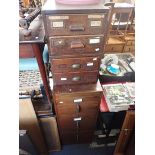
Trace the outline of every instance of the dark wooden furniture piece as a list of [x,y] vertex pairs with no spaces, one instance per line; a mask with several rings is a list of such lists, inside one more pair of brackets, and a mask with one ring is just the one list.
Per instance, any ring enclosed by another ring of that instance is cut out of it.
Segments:
[[105,41],[108,25],[108,19],[109,7],[105,7],[102,3],[95,5],[86,5],[79,7],[75,5],[64,5],[55,3],[55,1],[49,0],[44,6],[42,11],[44,22],[45,31],[48,42],[49,51],[51,66],[52,76],[53,74],[54,85],[69,84],[76,84],[93,83],[97,82],[99,66],[100,62],[100,56],[103,54]]
[[99,82],[97,83],[101,56],[104,52],[104,48],[107,32],[108,25],[108,21],[109,7],[105,7],[102,3],[94,5],[81,5],[80,7],[75,5],[67,5],[59,4],[52,0],[48,0],[45,4],[42,10],[43,17],[46,37],[47,39],[51,65],[51,70],[54,84],[53,91],[54,104],[60,137],[62,144],[66,144],[91,142],[96,123],[98,113],[99,105],[101,98],[102,94],[102,90]]
[[45,143],[45,141],[43,137],[42,132],[40,128],[40,126],[36,115],[30,98],[25,99],[25,98],[23,99],[19,99],[19,129],[22,130],[27,130],[31,139],[33,144],[35,145],[37,150],[39,154],[40,155],[47,155],[47,149]]
[[[134,135],[135,123],[135,111],[127,111],[123,125],[121,129],[121,130],[117,143],[115,148],[114,155],[124,155],[129,144],[131,138],[135,138],[132,136]],[[135,146],[134,147],[134,142],[132,148],[133,146],[133,150]]]
[[125,45],[125,42],[122,38],[110,37],[109,38],[106,45],[105,46],[105,53],[122,53]]
[[60,134],[61,140],[63,144],[74,143],[87,142],[91,142],[93,133],[95,128],[100,102],[102,94],[102,89],[100,83],[98,82],[97,84],[81,85],[72,85],[54,86],[53,92],[54,91],[55,108],[57,116],[57,120]]
[[24,32],[25,30],[21,28],[19,30],[19,57],[22,58],[27,58],[36,57],[38,64],[41,75],[43,82],[44,87],[45,89],[49,104],[51,103],[51,98],[49,86],[48,80],[44,64],[42,54],[44,47],[44,38],[45,36],[44,29],[42,21],[42,17],[40,16],[39,16],[32,22],[29,28],[31,30],[32,30],[31,34],[28,36],[24,36]]

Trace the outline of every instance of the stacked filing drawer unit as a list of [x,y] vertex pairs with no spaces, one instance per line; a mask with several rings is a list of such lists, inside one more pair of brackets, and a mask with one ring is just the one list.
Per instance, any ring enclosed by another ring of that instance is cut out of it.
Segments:
[[93,133],[96,123],[97,115],[102,94],[102,89],[99,82],[97,82],[101,56],[102,56],[106,38],[107,32],[108,23],[107,19],[109,11],[109,9],[102,4],[82,6],[66,5],[58,4],[51,0],[45,3],[42,12],[44,19],[44,23],[46,35],[48,41],[48,45],[51,65],[51,69],[53,77],[54,86],[53,91],[54,103],[57,119],[60,136],[63,144],[72,143],[86,142],[90,142],[92,138]]

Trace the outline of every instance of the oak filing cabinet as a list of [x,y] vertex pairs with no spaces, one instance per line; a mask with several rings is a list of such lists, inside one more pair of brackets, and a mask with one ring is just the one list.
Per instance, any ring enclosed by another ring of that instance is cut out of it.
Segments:
[[53,92],[54,104],[58,126],[60,136],[62,144],[91,142],[94,130],[96,125],[96,121],[98,113],[100,100],[102,95],[102,89],[100,83],[96,81],[98,81],[98,75],[101,57],[104,51],[104,47],[106,38],[108,25],[108,21],[109,7],[105,7],[102,3],[94,5],[84,5],[80,6],[59,4],[52,0],[48,0],[45,4],[42,10],[47,41],[49,52],[51,66],[51,70],[53,78],[53,85],[54,83]]

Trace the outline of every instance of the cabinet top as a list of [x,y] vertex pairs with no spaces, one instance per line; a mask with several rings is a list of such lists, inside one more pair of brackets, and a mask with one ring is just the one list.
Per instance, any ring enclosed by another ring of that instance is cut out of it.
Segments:
[[58,13],[56,14],[63,13],[76,13],[80,14],[85,13],[97,13],[108,12],[109,8],[110,7],[104,6],[105,0],[101,0],[100,3],[96,4],[84,5],[74,5],[60,4],[58,3],[54,0],[47,0],[47,1],[42,8],[42,12],[45,14]]

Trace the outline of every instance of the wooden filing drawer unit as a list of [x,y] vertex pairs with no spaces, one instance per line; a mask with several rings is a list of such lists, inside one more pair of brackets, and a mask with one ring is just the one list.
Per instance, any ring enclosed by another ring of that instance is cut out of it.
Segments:
[[96,121],[98,113],[99,105],[101,100],[102,94],[102,89],[100,83],[95,84],[89,84],[87,88],[87,85],[74,85],[58,86],[54,86],[53,92],[54,90],[55,109],[57,116],[57,120],[60,133],[61,140],[63,144],[72,143],[86,142],[90,142],[92,139],[92,135],[96,125]]
[[97,82],[98,76],[98,71],[89,71],[85,72],[80,72],[64,73],[54,73],[53,75],[54,85],[72,84],[84,84],[93,83]]
[[66,58],[54,59],[56,58],[52,59],[50,57],[51,67],[52,72],[57,73],[75,72],[90,71],[95,70],[99,70],[100,61],[100,57],[82,57],[78,58]]
[[125,42],[122,38],[118,37],[109,37],[105,46],[105,53],[112,53],[116,52],[117,53],[122,53],[124,48]]
[[131,40],[127,41],[126,45],[129,46],[134,46],[135,45],[135,41],[134,40]]
[[123,52],[130,52],[134,54],[135,52],[135,39],[134,35],[128,35],[125,37],[125,41],[126,43],[124,47]]
[[108,12],[103,12],[105,13],[79,14],[61,14],[47,15],[46,18],[46,24],[48,36],[56,36],[65,35],[63,36],[70,35],[85,35],[90,34],[88,35],[97,34],[104,34],[105,32],[107,20],[107,16]]
[[54,56],[71,55],[88,54],[86,55],[95,54],[101,54],[103,52],[104,36],[102,35],[84,35],[82,36],[68,36],[50,37],[49,40],[49,45],[50,55]]
[[123,52],[124,44],[118,44],[120,45],[114,44],[107,44],[105,47],[105,52],[108,53],[114,53],[114,52],[118,53],[119,51],[119,53]]
[[[72,5],[65,5],[57,3],[51,0],[48,0],[42,9],[45,30],[49,52],[51,65],[51,69],[53,77],[54,85],[73,84],[82,84],[93,83],[97,82],[99,67],[100,59],[97,57],[101,57],[104,51],[105,39],[107,33],[108,25],[109,7],[104,6],[102,3],[93,5],[84,5],[80,6]],[[96,60],[91,60],[93,56]]]
[[125,46],[124,48],[124,52],[134,52],[135,51],[135,47],[133,46]]

